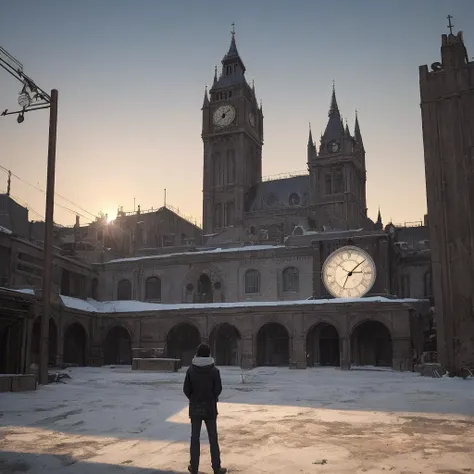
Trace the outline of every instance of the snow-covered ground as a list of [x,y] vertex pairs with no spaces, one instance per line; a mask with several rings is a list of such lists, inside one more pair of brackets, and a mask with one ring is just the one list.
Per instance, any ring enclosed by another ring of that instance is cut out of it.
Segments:
[[[231,471],[245,474],[266,473],[399,473],[459,473],[474,472],[474,379],[422,378],[416,374],[385,371],[342,371],[331,368],[299,370],[259,368],[245,373],[237,368],[221,368],[224,388],[219,407],[220,415],[218,421],[223,464]],[[43,473],[55,472],[67,474],[179,474],[187,472],[189,435],[190,431],[186,401],[181,391],[185,369],[175,374],[133,372],[126,368],[79,368],[68,371],[72,378],[65,384],[52,384],[32,392],[0,394],[0,473]],[[207,441],[202,443],[201,472],[211,473]],[[203,427],[202,440],[207,436]]]

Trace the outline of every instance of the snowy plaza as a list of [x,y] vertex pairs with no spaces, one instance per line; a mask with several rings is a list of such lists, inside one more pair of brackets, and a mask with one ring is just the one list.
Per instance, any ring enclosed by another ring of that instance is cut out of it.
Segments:
[[[244,371],[238,368],[222,367],[221,374],[224,388],[220,401],[218,423],[223,464],[230,472],[251,473],[413,473],[474,473],[474,379],[426,378],[414,373],[372,369],[343,371],[335,368],[317,368],[304,371],[265,367]],[[127,367],[105,367],[101,368],[74,368],[64,371],[72,377],[64,383],[41,386],[34,392],[0,394],[0,473],[43,472],[102,474],[176,474],[187,473],[190,429],[186,400],[182,392],[185,368],[176,373],[155,373],[133,372]],[[202,428],[200,472],[211,473],[206,431]]]

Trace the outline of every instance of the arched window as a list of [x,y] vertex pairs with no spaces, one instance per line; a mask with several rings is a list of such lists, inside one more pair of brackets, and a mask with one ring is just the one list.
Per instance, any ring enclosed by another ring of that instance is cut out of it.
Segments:
[[215,152],[217,153],[214,153],[213,165],[214,169],[214,186],[220,186],[223,184],[222,179],[222,162],[221,155],[219,152]]
[[117,287],[117,300],[131,300],[131,284],[129,280],[124,279],[124,280],[119,281]]
[[226,205],[226,226],[228,227],[234,225],[234,203],[232,202],[228,202]]
[[343,179],[343,174],[341,170],[336,170],[334,173],[333,181],[334,189],[334,193],[340,193],[344,192]]
[[218,228],[222,227],[222,206],[220,203],[216,205],[215,210],[215,218],[214,216],[215,227]]
[[299,272],[297,268],[293,267],[289,267],[284,269],[282,273],[283,281],[283,292],[299,292]]
[[226,177],[226,183],[229,184],[233,184],[235,180],[235,153],[233,149],[227,151],[227,156]]
[[145,285],[145,301],[161,302],[161,281],[159,277],[154,276],[147,278]]
[[255,294],[260,292],[260,274],[258,270],[254,269],[248,269],[245,274],[245,294]]

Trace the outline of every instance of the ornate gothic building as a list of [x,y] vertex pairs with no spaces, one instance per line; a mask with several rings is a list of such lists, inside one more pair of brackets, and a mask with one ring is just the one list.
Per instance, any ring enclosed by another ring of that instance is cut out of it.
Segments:
[[343,123],[333,88],[326,128],[317,147],[310,129],[307,150],[307,164],[309,173],[305,175],[269,181],[262,181],[263,113],[262,106],[258,104],[254,86],[249,85],[245,77],[246,69],[237,49],[234,33],[229,50],[222,60],[222,69],[219,76],[216,69],[213,84],[208,94],[206,89],[202,111],[202,137],[204,146],[203,195],[203,226],[205,234],[213,234],[236,228],[243,227],[247,234],[256,238],[263,233],[269,236],[269,240],[278,240],[279,236],[291,235],[295,231],[334,229],[344,230],[361,228],[372,230],[375,224],[367,217],[365,151],[357,115],[353,136]]

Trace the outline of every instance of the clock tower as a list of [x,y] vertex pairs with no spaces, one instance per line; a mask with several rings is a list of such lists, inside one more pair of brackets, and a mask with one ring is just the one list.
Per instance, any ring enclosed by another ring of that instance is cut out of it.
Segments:
[[245,66],[237,50],[235,39],[235,31],[232,31],[231,43],[228,51],[222,60],[222,67],[219,75],[216,67],[213,83],[209,93],[206,88],[202,110],[202,136],[204,148],[203,189],[203,228],[205,233],[216,232],[229,227],[242,225],[246,202],[252,190],[261,180],[262,169],[263,117],[262,107],[258,106],[254,86],[249,85],[245,77]]
[[333,85],[328,122],[325,130],[320,139],[319,154],[310,132],[308,144],[308,167],[310,175],[310,201],[311,213],[318,229],[324,226],[342,229],[352,229],[369,225],[366,206],[366,177],[365,154],[358,118],[356,113],[354,135],[351,135],[347,124],[344,126],[337,103],[335,89]]

